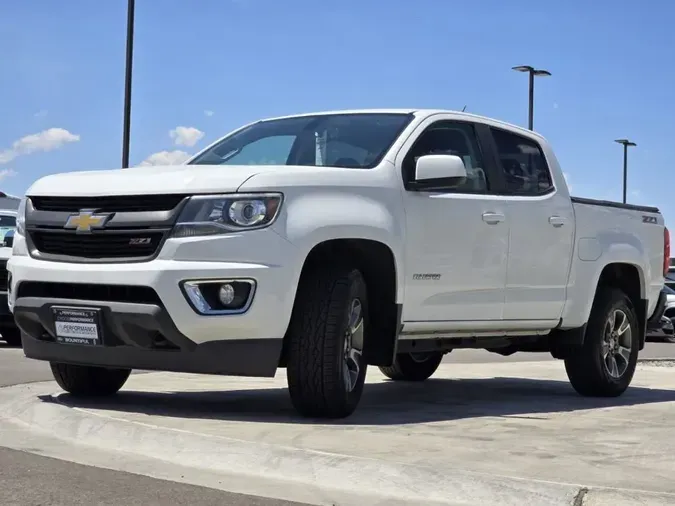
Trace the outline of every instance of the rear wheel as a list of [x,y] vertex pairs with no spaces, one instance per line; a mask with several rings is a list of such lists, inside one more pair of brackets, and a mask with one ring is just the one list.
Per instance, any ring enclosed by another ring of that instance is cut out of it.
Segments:
[[380,371],[387,377],[393,380],[402,381],[423,381],[429,378],[438,368],[442,360],[444,354],[441,352],[429,352],[425,353],[405,353],[397,355],[393,364],[387,367],[380,367]]
[[631,383],[637,364],[640,336],[637,316],[631,302],[622,291],[612,288],[601,288],[593,305],[583,345],[576,353],[565,360],[565,366],[568,377],[574,389],[581,395],[597,397],[615,397],[621,395]]
[[288,351],[287,378],[292,404],[299,413],[309,417],[342,418],[350,415],[356,409],[362,394],[367,367],[363,354],[368,325],[368,311],[366,285],[361,273],[356,269],[339,266],[318,267],[310,273],[303,275],[292,316],[288,336]]
[[55,380],[62,389],[74,396],[83,397],[100,397],[109,396],[117,393],[127,380],[131,371],[130,369],[111,369],[98,367],[67,364],[51,362],[50,365]]
[[8,345],[13,346],[22,346],[21,333],[19,329],[15,327],[4,327],[0,329],[0,333],[1,337]]

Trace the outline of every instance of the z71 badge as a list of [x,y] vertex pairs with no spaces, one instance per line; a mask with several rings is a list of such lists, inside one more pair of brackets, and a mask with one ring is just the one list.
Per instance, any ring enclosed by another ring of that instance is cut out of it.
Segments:
[[655,224],[659,223],[658,222],[657,218],[653,216],[649,216],[643,215],[642,218],[643,223]]

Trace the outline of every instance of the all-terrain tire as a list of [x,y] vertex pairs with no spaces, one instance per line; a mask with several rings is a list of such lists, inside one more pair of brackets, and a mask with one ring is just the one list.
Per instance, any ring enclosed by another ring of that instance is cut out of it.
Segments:
[[22,346],[21,333],[19,329],[14,327],[4,327],[0,329],[1,339],[5,341],[8,345],[13,346]]
[[113,395],[118,392],[127,380],[131,372],[131,369],[111,369],[99,367],[77,365],[51,362],[50,365],[55,380],[62,389],[74,396],[83,397],[103,397]]
[[362,338],[367,339],[369,324],[366,284],[359,270],[347,266],[335,265],[314,266],[311,271],[303,274],[298,290],[287,337],[287,378],[290,396],[294,408],[303,416],[321,418],[343,418],[352,414],[358,405],[362,394],[367,367],[364,360],[352,379],[351,388],[346,383],[345,374],[348,370],[345,360],[345,344],[353,305],[357,299],[361,306],[363,331]]
[[[601,287],[594,301],[588,323],[583,346],[573,354],[565,359],[565,368],[572,386],[580,395],[592,397],[616,397],[622,395],[631,383],[637,365],[639,342],[639,323],[633,304],[621,290],[615,288]],[[625,371],[619,378],[612,377],[603,358],[603,340],[609,318],[617,310],[622,311],[628,318],[631,334],[631,343],[630,352]]]
[[397,355],[393,364],[386,367],[382,366],[379,368],[382,373],[391,380],[400,381],[413,381],[417,382],[426,380],[437,370],[442,360],[444,354],[441,352],[431,352],[429,353],[403,353]]

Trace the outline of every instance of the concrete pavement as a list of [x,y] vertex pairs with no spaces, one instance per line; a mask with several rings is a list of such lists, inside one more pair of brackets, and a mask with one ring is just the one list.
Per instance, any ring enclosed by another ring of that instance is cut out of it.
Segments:
[[560,361],[520,363],[447,364],[426,384],[396,384],[384,380],[375,370],[369,372],[369,381],[362,404],[353,418],[336,423],[320,423],[299,419],[290,408],[283,378],[257,380],[157,373],[133,376],[119,397],[105,402],[76,402],[49,382],[0,389],[0,410],[5,428],[0,443],[18,449],[30,445],[44,455],[162,478],[232,491],[317,504],[460,504],[505,505],[606,504],[675,504],[672,474],[675,469],[675,444],[669,436],[675,415],[675,369],[641,365],[632,388],[619,399],[587,399],[577,396],[568,385]]

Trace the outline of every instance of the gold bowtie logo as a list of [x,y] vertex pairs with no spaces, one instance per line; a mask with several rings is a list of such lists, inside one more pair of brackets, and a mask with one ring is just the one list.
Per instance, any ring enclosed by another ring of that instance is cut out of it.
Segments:
[[81,211],[80,213],[71,215],[68,219],[65,225],[65,228],[70,229],[74,229],[78,232],[89,232],[93,229],[103,228],[107,220],[110,216],[109,214],[95,214],[94,211]]

